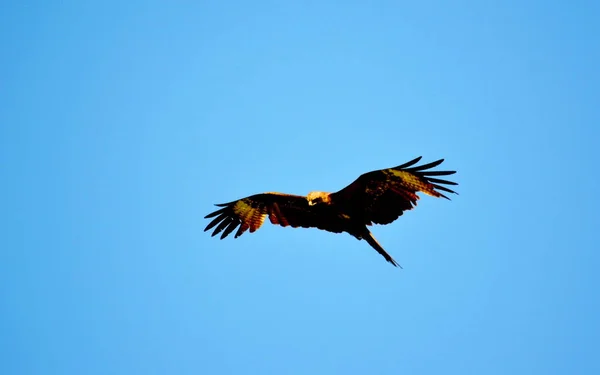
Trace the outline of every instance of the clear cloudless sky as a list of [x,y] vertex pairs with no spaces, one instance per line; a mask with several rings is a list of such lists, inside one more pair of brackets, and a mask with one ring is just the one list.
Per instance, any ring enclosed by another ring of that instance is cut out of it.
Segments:
[[[600,374],[600,336],[598,214],[600,123],[600,4],[596,1],[63,1],[4,1],[0,6],[0,229],[0,374]],[[451,201],[423,196],[417,207],[389,226],[373,226],[374,235],[405,269],[394,268],[364,242],[345,234],[265,225],[256,233],[220,240],[203,231],[214,205],[268,190],[306,195],[311,190],[337,191],[364,172],[397,165],[422,155],[424,163],[445,157],[443,168],[459,171],[452,178],[460,184]]]

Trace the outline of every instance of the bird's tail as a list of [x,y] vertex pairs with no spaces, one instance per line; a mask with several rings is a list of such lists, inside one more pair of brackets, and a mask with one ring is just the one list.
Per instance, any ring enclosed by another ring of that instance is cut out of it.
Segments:
[[370,231],[366,230],[366,233],[361,237],[366,240],[369,245],[371,246],[389,262],[393,265],[402,268],[383,248],[374,237]]

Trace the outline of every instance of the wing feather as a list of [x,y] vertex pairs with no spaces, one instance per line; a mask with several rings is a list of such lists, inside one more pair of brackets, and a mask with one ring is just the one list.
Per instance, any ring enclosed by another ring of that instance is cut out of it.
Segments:
[[416,158],[397,167],[395,168],[406,168],[411,166],[415,164],[421,160],[422,156],[420,156]]
[[428,169],[436,167],[444,161],[444,159],[442,159],[426,164],[410,168],[402,167],[397,167],[393,169],[404,169],[405,171],[412,172],[422,171]]

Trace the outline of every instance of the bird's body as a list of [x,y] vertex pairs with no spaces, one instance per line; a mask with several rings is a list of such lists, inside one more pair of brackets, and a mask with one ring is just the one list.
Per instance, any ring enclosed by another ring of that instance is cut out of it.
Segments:
[[406,211],[414,208],[419,197],[415,194],[419,191],[432,196],[449,199],[437,190],[453,193],[457,193],[439,184],[456,185],[456,183],[431,177],[451,174],[455,171],[426,171],[444,162],[443,159],[421,166],[411,167],[421,159],[420,157],[397,167],[373,171],[362,175],[352,183],[336,193],[315,191],[303,196],[272,192],[253,195],[231,202],[217,205],[220,209],[209,214],[204,218],[215,218],[206,226],[205,231],[217,226],[211,236],[221,233],[221,240],[238,228],[235,239],[248,230],[253,233],[262,225],[266,217],[275,225],[307,228],[312,227],[335,233],[346,232],[360,240],[364,239],[389,262],[396,266],[400,266],[381,246],[375,239],[367,227],[373,224],[390,224]]

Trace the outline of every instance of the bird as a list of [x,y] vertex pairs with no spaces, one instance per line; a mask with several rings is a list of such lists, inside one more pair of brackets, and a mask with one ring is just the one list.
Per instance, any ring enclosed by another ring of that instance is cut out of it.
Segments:
[[455,182],[435,178],[454,174],[456,171],[431,171],[445,160],[441,159],[430,163],[414,166],[423,158],[420,156],[397,167],[376,170],[364,173],[347,186],[336,192],[311,191],[305,196],[273,192],[268,192],[252,195],[226,203],[215,204],[219,209],[206,215],[204,219],[214,219],[204,228],[205,232],[216,226],[211,236],[213,237],[222,232],[220,239],[224,239],[237,228],[234,238],[237,238],[247,231],[253,233],[261,227],[267,217],[273,225],[296,228],[315,228],[334,233],[347,233],[359,240],[364,240],[393,266],[402,268],[398,262],[384,250],[368,228],[374,224],[386,225],[396,220],[406,211],[415,208],[420,197],[416,193],[421,192],[427,195],[450,200],[444,193],[459,194],[444,185],[459,185]]

